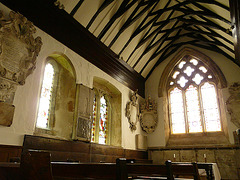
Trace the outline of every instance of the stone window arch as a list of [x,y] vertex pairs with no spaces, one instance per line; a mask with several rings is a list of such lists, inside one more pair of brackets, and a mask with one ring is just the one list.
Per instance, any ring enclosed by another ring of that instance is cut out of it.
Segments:
[[[172,59],[164,70],[160,80],[159,89],[159,97],[162,97],[166,100],[165,105],[167,110],[166,117],[166,123],[169,136],[168,145],[174,145],[178,140],[178,144],[185,144],[189,139],[189,142],[199,142],[201,138],[202,143],[208,143],[209,139],[213,139],[219,134],[225,137],[224,140],[224,144],[228,142],[227,138],[226,123],[224,120],[223,110],[224,106],[222,102],[221,89],[227,86],[226,80],[223,74],[217,65],[207,56],[193,49],[185,48]],[[223,143],[218,141],[217,141],[214,143]],[[182,142],[180,138],[184,139]]]
[[122,133],[121,124],[121,101],[122,96],[120,91],[114,86],[109,82],[103,79],[98,77],[94,77],[93,80],[94,93],[93,108],[93,119],[91,135],[91,142],[97,143],[117,146],[121,146],[122,141],[121,138],[121,131]]
[[[43,134],[47,134],[52,136],[56,136],[60,138],[71,139],[72,135],[73,124],[74,114],[74,110],[76,91],[76,75],[75,70],[71,62],[64,54],[58,53],[53,53],[47,57],[45,62],[40,93],[36,123],[35,134],[39,135]],[[47,73],[49,68],[53,72],[52,78],[46,78],[46,81],[45,81],[45,73]],[[45,122],[41,122],[41,118],[43,115],[41,108],[42,107],[46,108],[44,112],[46,116]],[[46,92],[48,92],[48,98],[44,101],[41,100],[44,95],[46,95]],[[45,86],[45,82],[46,82],[48,83],[50,88],[46,89]]]

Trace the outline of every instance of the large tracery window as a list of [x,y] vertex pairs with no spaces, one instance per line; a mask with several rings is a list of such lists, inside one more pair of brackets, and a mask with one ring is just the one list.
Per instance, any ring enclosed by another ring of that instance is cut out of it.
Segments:
[[169,112],[170,120],[171,134],[191,133],[212,132],[222,131],[220,116],[219,105],[217,95],[216,82],[216,78],[210,68],[201,61],[196,59],[191,56],[186,56],[174,67],[172,72],[169,77],[167,82],[169,101]]

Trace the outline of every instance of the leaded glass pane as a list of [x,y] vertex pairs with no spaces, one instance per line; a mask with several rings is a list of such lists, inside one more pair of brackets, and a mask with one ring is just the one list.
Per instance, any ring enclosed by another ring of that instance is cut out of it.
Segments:
[[207,69],[203,66],[202,66],[198,68],[204,73],[208,72],[207,71]]
[[184,87],[185,85],[188,81],[183,75],[177,82],[181,87]]
[[174,78],[172,79],[176,79],[176,77],[179,76],[177,75],[181,73],[177,71],[175,71],[172,77]]
[[186,90],[185,96],[186,96],[187,115],[188,120],[189,132],[191,133],[198,132],[202,132],[203,130],[201,122],[200,105],[199,101],[198,92],[197,88],[192,85],[190,85]]
[[194,69],[189,66],[187,66],[187,67],[184,71],[184,73],[188,75],[189,76],[191,76],[192,72],[194,72]]
[[180,62],[180,64],[178,66],[181,70],[183,67],[186,63],[187,62],[184,61]]
[[96,96],[94,96],[93,109],[93,117],[92,126],[91,141],[94,142],[95,141],[95,137],[96,123],[97,111],[97,107]]
[[184,111],[183,100],[182,91],[180,89],[176,88],[174,88],[170,93],[170,97],[171,121],[172,133],[174,134],[181,133],[185,133],[185,124]]
[[215,86],[207,82],[201,87],[201,92],[203,105],[204,117],[205,121],[206,131],[221,131],[221,126],[219,112],[216,93]]
[[54,75],[54,69],[53,67],[49,62],[45,67],[44,75],[42,85],[41,94],[39,102],[39,107],[36,126],[40,128],[48,128],[49,121],[49,112],[51,99],[53,83]]
[[193,79],[192,79],[198,86],[200,84],[203,79],[203,77],[197,73]]
[[106,144],[107,132],[107,127],[108,113],[108,109],[107,102],[104,96],[103,95],[100,99],[100,114],[99,131],[99,143],[102,144]]
[[208,75],[208,78],[211,79],[212,79],[212,75]]
[[195,59],[191,59],[190,62],[194,65],[196,66],[198,63],[199,62]]

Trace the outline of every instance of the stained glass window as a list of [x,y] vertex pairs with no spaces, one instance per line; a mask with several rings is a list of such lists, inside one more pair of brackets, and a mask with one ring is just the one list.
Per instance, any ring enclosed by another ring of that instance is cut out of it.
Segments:
[[171,130],[172,134],[187,133],[214,132],[222,130],[216,90],[214,73],[203,62],[193,58],[189,57],[181,61],[176,65],[172,71],[172,74],[170,74],[168,82],[169,94],[169,106],[170,104],[169,112],[171,123]]
[[94,142],[101,144],[107,144],[108,132],[109,115],[108,117],[109,109],[109,103],[107,99],[107,95],[100,90],[96,90],[95,93],[95,95],[93,107],[93,117],[92,130],[92,134],[91,141]]
[[44,74],[42,85],[41,94],[39,102],[39,106],[37,120],[36,126],[39,128],[49,128],[49,113],[51,100],[52,92],[54,77],[54,67],[49,63],[46,64]]
[[97,103],[96,99],[96,95],[94,96],[93,109],[93,115],[92,126],[91,141],[94,142],[95,140],[95,134],[96,124],[97,110],[97,104],[95,103]]
[[107,102],[104,96],[103,95],[100,99],[100,115],[99,132],[99,143],[102,144],[106,144],[107,132],[107,127],[108,113],[108,109]]

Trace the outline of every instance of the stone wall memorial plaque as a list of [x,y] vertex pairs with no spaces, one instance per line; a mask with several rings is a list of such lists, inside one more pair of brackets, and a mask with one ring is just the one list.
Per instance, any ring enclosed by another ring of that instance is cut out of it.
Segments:
[[[0,114],[0,125],[9,126],[12,124],[12,120],[14,111],[14,106],[12,105],[17,86],[25,84],[25,80],[27,76],[31,74],[35,68],[36,62],[36,58],[40,51],[42,44],[40,37],[34,38],[33,35],[36,31],[36,30],[32,23],[20,14],[12,11],[9,14],[9,18],[4,18],[2,11],[0,11],[0,97],[1,107],[4,108],[5,112]],[[5,116],[8,114],[9,112],[9,116]]]
[[140,115],[140,121],[143,132],[144,130],[146,133],[150,133],[154,132],[158,122],[157,115],[157,106],[155,102],[151,100],[150,95],[145,102],[146,103],[141,104],[140,110],[141,108]]

